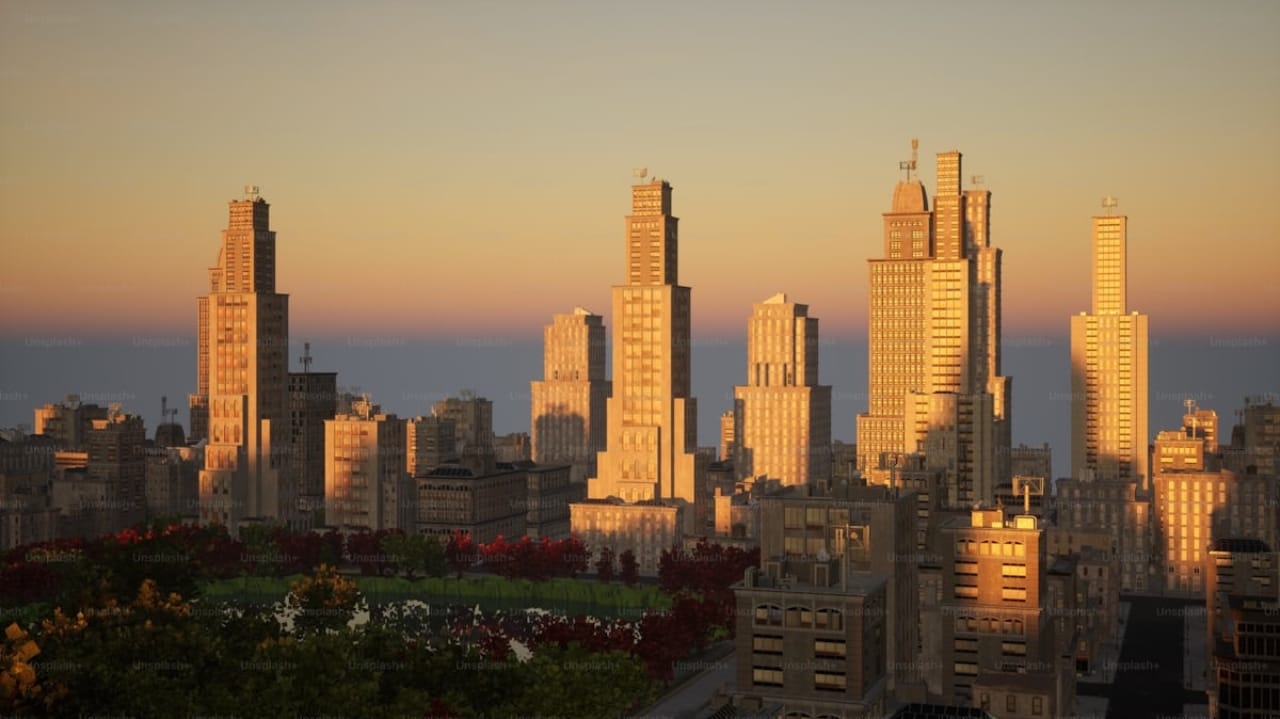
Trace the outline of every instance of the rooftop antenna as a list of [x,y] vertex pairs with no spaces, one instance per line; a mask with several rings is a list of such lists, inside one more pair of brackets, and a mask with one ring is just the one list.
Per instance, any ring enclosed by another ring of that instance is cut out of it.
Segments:
[[971,184],[979,188],[985,184],[985,180],[984,176],[980,175],[973,175],[971,178]]
[[304,352],[299,361],[302,363],[304,373],[309,373],[309,369],[312,363],[313,359],[310,353],[310,342],[304,342]]
[[260,188],[256,185],[247,185],[244,187],[245,199],[251,201],[255,201],[259,199]]
[[[176,424],[176,417],[178,413],[178,408],[170,409],[167,408],[167,396],[162,396],[162,424]],[[172,417],[172,422],[169,418]]]
[[909,181],[912,179],[912,174],[917,170],[918,148],[918,138],[912,138],[911,142],[912,152],[911,161],[901,161],[898,168],[906,172],[906,180]]
[[1106,210],[1107,215],[1113,215],[1118,204],[1118,200],[1113,196],[1107,196],[1102,200],[1102,205]]
[[648,175],[647,167],[637,167],[632,170],[633,177],[637,177],[641,184]]

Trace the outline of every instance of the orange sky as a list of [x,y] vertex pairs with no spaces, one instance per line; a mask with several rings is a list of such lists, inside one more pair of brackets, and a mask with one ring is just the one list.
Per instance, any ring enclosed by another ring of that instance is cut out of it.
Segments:
[[751,305],[781,290],[810,305],[825,334],[865,332],[868,258],[880,253],[880,223],[914,134],[921,138],[921,175],[932,195],[934,153],[958,147],[965,155],[963,176],[982,175],[993,194],[993,243],[1005,250],[1005,338],[1066,335],[1069,315],[1088,307],[1089,220],[1109,193],[1129,217],[1130,307],[1151,315],[1152,332],[1276,336],[1280,331],[1280,226],[1272,209],[1280,191],[1280,5],[1240,1],[1222,7],[1189,1],[1098,10],[1072,4],[1026,10],[1006,4],[939,6],[925,14],[820,3],[805,17],[750,3],[730,19],[708,8],[668,7],[660,28],[636,8],[631,18],[554,2],[537,8],[389,5],[378,13],[318,2],[309,14],[248,3],[235,12],[197,6],[7,3],[0,15],[0,334],[194,333],[195,297],[204,291],[231,200],[247,182],[262,186],[279,238],[279,290],[291,294],[293,335],[538,334],[551,315],[581,305],[607,316],[610,286],[622,279],[623,218],[634,165],[672,181],[681,225],[681,282],[694,288],[695,332],[743,334]]

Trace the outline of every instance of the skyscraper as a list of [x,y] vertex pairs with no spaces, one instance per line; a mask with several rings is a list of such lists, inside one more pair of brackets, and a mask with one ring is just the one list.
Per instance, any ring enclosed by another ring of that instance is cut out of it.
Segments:
[[901,164],[908,176],[895,187],[891,210],[883,215],[883,258],[870,259],[869,412],[858,416],[858,465],[875,481],[882,481],[911,454],[926,454],[929,466],[946,472],[945,506],[966,507],[978,501],[991,501],[996,483],[1009,478],[1011,379],[1001,375],[1001,250],[990,245],[990,192],[983,189],[961,190],[961,152],[954,150],[937,155],[937,195],[930,211],[926,189],[915,175],[917,143],[913,140],[913,160]]
[[[1127,310],[1126,285],[1127,216],[1109,214],[1093,218],[1092,245],[1092,311],[1071,317],[1072,427],[1071,477],[1084,480],[1136,481],[1142,493],[1151,490],[1148,466],[1148,316]],[[1116,205],[1113,197],[1103,201],[1109,212]]]
[[204,469],[200,473],[201,522],[226,524],[233,532],[248,518],[272,518],[289,522],[297,521],[299,488],[291,486],[286,471],[290,427],[288,419],[288,296],[275,291],[275,232],[269,229],[269,205],[258,194],[257,188],[250,186],[244,199],[231,201],[228,228],[224,230],[217,264],[210,269],[210,292],[198,299],[198,392],[192,398],[194,436],[197,415],[206,418],[208,430]]
[[611,385],[605,378],[605,339],[603,318],[579,307],[571,314],[556,315],[544,331],[544,379],[531,383],[532,396],[531,413],[532,460],[541,464],[570,464],[572,481],[585,482],[588,477],[595,476],[597,454],[606,448],[606,407]]
[[691,397],[690,339],[691,335],[691,289],[677,284],[677,219],[672,214],[672,187],[668,182],[654,178],[650,183],[633,185],[633,213],[626,218],[626,283],[611,290],[614,328],[613,392],[607,403],[608,448],[597,456],[597,475],[588,482],[589,498],[602,499],[613,496],[629,502],[657,499],[679,499],[694,502],[697,469],[696,400]]
[[829,481],[831,475],[831,387],[818,385],[818,319],[807,316],[808,306],[787,301],[786,294],[780,293],[756,305],[748,327],[747,383],[735,388],[734,439],[735,450],[734,463],[739,478],[769,477],[787,485]]

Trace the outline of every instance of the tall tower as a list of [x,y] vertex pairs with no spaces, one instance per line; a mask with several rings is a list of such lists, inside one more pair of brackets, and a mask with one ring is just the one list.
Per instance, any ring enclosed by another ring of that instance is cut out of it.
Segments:
[[199,390],[192,399],[193,417],[198,406],[207,410],[208,443],[205,452],[205,467],[200,473],[200,521],[225,524],[235,533],[243,520],[269,518],[292,523],[298,521],[298,489],[286,479],[289,436],[288,339],[288,296],[275,292],[275,232],[269,229],[269,205],[259,196],[257,187],[249,186],[243,199],[230,201],[229,226],[224,230],[217,264],[210,269],[210,293],[198,299],[199,329]]
[[588,482],[590,499],[617,497],[628,502],[656,499],[678,499],[694,502],[697,469],[696,400],[691,397],[691,289],[677,284],[678,219],[672,215],[672,187],[668,182],[654,178],[650,183],[632,186],[633,211],[626,219],[626,284],[612,288],[612,308],[614,321],[613,392],[607,403],[607,449],[597,456],[597,475]]
[[780,293],[762,303],[755,304],[748,330],[747,384],[735,388],[734,436],[738,439],[734,464],[739,478],[769,477],[787,485],[826,482],[831,477],[831,386],[818,386],[818,319],[807,316],[808,306],[787,301],[785,294]]
[[544,331],[544,380],[532,382],[531,433],[533,461],[540,464],[571,464],[571,481],[582,482],[595,475],[597,454],[606,448],[606,407],[611,385],[605,378],[605,339],[603,318],[579,307],[571,314],[556,315]]
[[1150,490],[1148,463],[1148,316],[1128,311],[1126,301],[1126,254],[1127,216],[1112,214],[1115,198],[1103,200],[1109,214],[1093,217],[1092,250],[1092,311],[1071,317],[1072,395],[1072,440],[1071,477],[1083,480],[1135,481],[1142,492]]
[[918,144],[913,140],[912,160],[900,164],[907,176],[896,185],[890,211],[883,214],[883,258],[870,259],[869,412],[858,416],[858,465],[873,482],[892,482],[893,468],[905,467],[907,455],[925,454],[927,466],[947,472],[944,504],[958,508],[993,499],[995,485],[1009,477],[1011,379],[1000,375],[1000,315],[1001,251],[990,244],[990,192],[983,189],[962,190],[962,154],[955,150],[937,154],[937,193],[930,211],[927,192],[916,174]]

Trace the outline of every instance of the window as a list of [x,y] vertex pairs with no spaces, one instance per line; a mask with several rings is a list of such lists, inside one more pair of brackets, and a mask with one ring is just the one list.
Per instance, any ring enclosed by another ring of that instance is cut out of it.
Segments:
[[841,673],[816,671],[814,677],[814,684],[815,690],[824,691],[833,691],[842,692],[846,690],[847,682],[845,675]]
[[1032,698],[1032,714],[1038,716],[1043,714],[1043,698],[1038,696]]
[[1009,694],[1006,698],[1006,711],[1011,712],[1017,712],[1017,699],[1016,695]]
[[758,605],[755,610],[755,624],[760,625],[782,626],[783,621],[783,616],[781,608],[775,605]]
[[782,669],[753,667],[753,683],[758,686],[770,686],[779,687],[783,686],[783,674]]
[[782,654],[783,650],[783,640],[781,636],[758,635],[753,638],[753,652],[764,654]]
[[824,657],[846,657],[846,645],[845,641],[828,640],[815,640],[815,646],[814,648],[815,656]]

